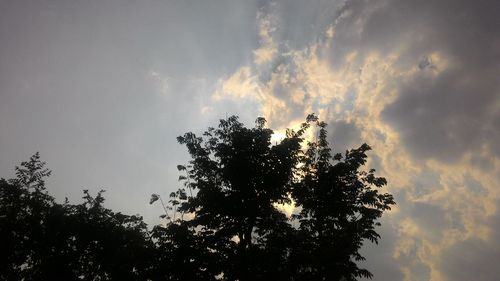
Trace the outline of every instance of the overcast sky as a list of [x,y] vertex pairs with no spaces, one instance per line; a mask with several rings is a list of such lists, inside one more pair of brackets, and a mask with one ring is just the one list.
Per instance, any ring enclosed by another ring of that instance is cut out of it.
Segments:
[[152,1],[13,1],[0,1],[0,177],[13,177],[14,166],[38,151],[53,171],[47,188],[59,201],[67,197],[73,202],[79,202],[83,189],[106,189],[107,206],[118,211],[142,214],[149,223],[158,223],[161,208],[147,204],[151,193],[168,194],[179,187],[176,165],[188,161],[186,149],[176,143],[175,137],[187,131],[202,132],[206,127],[216,125],[218,119],[235,114],[250,126],[257,116],[266,116],[271,128],[280,130],[295,125],[313,111],[329,124],[332,145],[339,152],[366,142],[373,147],[369,164],[389,180],[388,191],[395,195],[398,206],[383,218],[380,244],[366,247],[367,266],[375,275],[375,281],[444,281],[497,280],[500,275],[500,109],[500,1],[466,0],[284,1]]

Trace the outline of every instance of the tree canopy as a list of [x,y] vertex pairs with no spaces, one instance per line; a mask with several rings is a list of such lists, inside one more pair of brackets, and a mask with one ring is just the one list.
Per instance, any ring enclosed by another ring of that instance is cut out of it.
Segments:
[[147,280],[151,263],[149,253],[153,248],[146,225],[139,216],[130,216],[114,212],[103,207],[104,198],[101,191],[93,198],[88,191],[84,191],[84,203],[73,205],[67,201],[59,205],[46,191],[44,178],[50,175],[50,171],[44,167],[45,163],[41,161],[38,152],[29,161],[21,163],[20,167],[16,167],[16,178],[9,180],[0,179],[0,253],[0,280]]
[[[365,241],[377,242],[380,237],[375,229],[382,214],[394,204],[393,195],[378,192],[388,183],[384,178],[375,176],[375,170],[365,168],[369,146],[365,144],[342,154],[333,154],[328,142],[327,125],[314,115],[309,115],[296,131],[288,129],[283,139],[272,143],[273,131],[267,127],[265,118],[258,118],[254,127],[247,128],[234,116],[221,120],[217,128],[210,127],[200,136],[189,132],[177,138],[179,143],[186,146],[191,159],[186,165],[177,165],[183,186],[170,194],[167,202],[158,194],[152,194],[150,204],[161,203],[165,211],[161,216],[165,222],[149,229],[140,216],[117,213],[104,207],[103,190],[94,197],[86,190],[81,204],[58,203],[47,192],[44,180],[50,173],[38,153],[16,168],[16,179],[0,180],[0,249],[0,280],[295,280],[355,280],[360,277],[371,277],[370,271],[358,267],[358,262],[365,258],[358,252]],[[294,205],[293,214],[284,214],[279,205]]]
[[[366,163],[369,146],[365,144],[342,154],[333,155],[327,139],[326,124],[313,115],[309,115],[297,131],[287,130],[285,138],[275,144],[271,143],[273,131],[265,127],[266,120],[258,117],[255,127],[247,128],[234,116],[221,120],[218,128],[210,128],[200,137],[190,132],[177,138],[180,143],[186,146],[192,159],[187,166],[178,166],[179,170],[186,173],[179,178],[186,186],[171,194],[172,211],[193,218],[186,220],[177,218],[170,221],[169,226],[182,226],[193,235],[201,251],[210,250],[204,255],[194,256],[190,259],[209,266],[211,261],[223,266],[212,266],[217,277],[226,280],[354,280],[359,277],[371,277],[371,273],[365,269],[359,268],[356,262],[364,260],[359,251],[364,241],[377,242],[379,237],[375,230],[378,218],[394,204],[393,195],[378,192],[387,183],[384,178],[375,176],[375,170],[362,169]],[[289,218],[277,208],[277,204],[290,204],[294,201],[296,212]],[[306,130],[312,130],[313,139],[305,140]]]

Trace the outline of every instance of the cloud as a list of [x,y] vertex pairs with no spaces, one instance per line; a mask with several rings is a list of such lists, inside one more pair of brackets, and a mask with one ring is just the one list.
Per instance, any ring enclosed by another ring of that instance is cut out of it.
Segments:
[[500,216],[498,213],[490,218],[489,222],[492,228],[491,240],[486,240],[475,238],[465,240],[452,246],[443,253],[442,269],[449,276],[449,280],[465,281],[466,280],[479,280],[492,281],[498,279],[500,271],[496,263],[500,257],[500,248],[496,239],[500,234]]
[[500,270],[497,265],[497,262],[500,257],[500,250],[497,245],[492,244],[486,241],[478,239],[471,239],[456,244],[445,252],[443,256],[442,268],[450,280],[462,281],[471,280],[477,280],[492,281],[497,280],[500,273]]
[[[494,74],[500,71],[498,63],[499,53],[500,32],[490,27],[499,21],[493,12],[500,8],[496,1],[482,1],[478,4],[467,1],[441,1],[437,3],[425,1],[417,4],[413,1],[388,1],[385,7],[376,10],[369,16],[360,41],[380,52],[395,49],[388,42],[405,42],[402,46],[397,43],[401,57],[399,64],[408,68],[412,61],[420,66],[420,71],[400,83],[398,99],[384,110],[383,116],[402,136],[404,144],[415,157],[434,158],[445,161],[454,160],[467,152],[480,150],[482,145],[492,146],[499,129],[495,121],[500,117],[497,109],[493,109],[491,105],[497,103],[500,90],[500,84]],[[432,67],[422,68],[422,60],[418,61],[418,57],[424,57]],[[498,156],[498,150],[492,147],[492,152]],[[439,73],[433,73],[431,68],[437,69]]]
[[263,14],[259,13],[258,15],[259,27],[260,47],[253,51],[254,55],[254,63],[258,65],[270,62],[273,58],[277,51],[277,47],[274,41],[273,42],[272,33],[276,30],[273,26],[273,21],[272,23],[273,18],[268,14]]
[[[500,83],[497,78],[500,69],[500,31],[491,27],[497,25],[499,5],[496,1],[482,1],[478,3],[467,1],[388,1],[375,2],[361,1],[348,1],[331,6],[327,9],[321,4],[315,5],[313,14],[322,15],[314,27],[301,26],[291,37],[287,36],[294,24],[286,13],[294,5],[278,1],[268,12],[273,19],[273,32],[266,34],[278,51],[264,64],[255,61],[249,65],[250,77],[258,77],[255,98],[259,102],[261,114],[269,118],[272,127],[292,126],[308,113],[315,112],[330,124],[331,142],[343,148],[367,141],[374,149],[371,162],[389,180],[391,193],[396,194],[397,208],[387,216],[389,224],[382,231],[392,228],[396,229],[381,251],[387,254],[379,264],[392,264],[398,268],[392,277],[382,274],[383,278],[375,276],[375,280],[454,280],[455,273],[446,268],[461,264],[459,260],[448,259],[448,255],[458,255],[456,248],[475,240],[493,242],[488,218],[499,212],[498,203],[500,192],[498,185],[500,128],[496,120],[500,120]],[[377,259],[377,253],[368,251],[371,259]],[[493,270],[484,276],[494,276]],[[311,11],[305,8],[305,16]]]
[[236,71],[233,75],[227,79],[221,79],[219,85],[217,92],[212,96],[213,99],[218,100],[225,98],[231,97],[232,99],[255,98],[259,99],[259,86],[256,80],[256,78],[251,72],[250,67],[242,67]]
[[498,256],[498,226],[493,219],[499,215],[500,147],[500,55],[499,2],[492,0],[468,1],[464,0],[420,1],[410,0],[284,1],[224,1],[211,3],[182,1],[117,3],[44,2],[30,3],[19,1],[0,4],[0,37],[4,43],[0,51],[0,156],[2,172],[8,170],[30,151],[40,150],[54,171],[54,194],[79,198],[81,188],[105,186],[109,191],[111,206],[156,217],[154,210],[142,208],[149,193],[160,193],[166,185],[169,192],[177,187],[175,165],[186,161],[186,155],[178,148],[174,137],[190,130],[198,133],[227,115],[238,114],[245,123],[252,124],[256,116],[266,116],[270,127],[282,132],[284,128],[297,126],[308,113],[315,112],[328,123],[334,149],[343,150],[365,142],[373,146],[369,164],[389,180],[389,192],[395,194],[398,206],[383,218],[381,245],[367,246],[368,265],[376,274],[374,280],[470,280],[469,272],[481,272],[484,281],[499,273],[488,262]]
[[327,128],[331,139],[329,140],[330,144],[333,148],[334,152],[343,153],[348,149],[353,147],[357,147],[362,144],[358,142],[361,140],[361,132],[355,124],[346,122],[347,121],[343,120],[336,122],[331,122],[334,120],[331,120]]

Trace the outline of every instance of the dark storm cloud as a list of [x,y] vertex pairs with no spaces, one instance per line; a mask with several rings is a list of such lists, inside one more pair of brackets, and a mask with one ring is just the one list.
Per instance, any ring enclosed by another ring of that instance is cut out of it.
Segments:
[[[498,77],[500,70],[500,1],[387,1],[381,2],[349,1],[345,7],[343,15],[336,26],[336,32],[333,47],[334,53],[329,54],[334,67],[340,65],[345,54],[353,49],[363,54],[375,51],[383,55],[399,51],[397,66],[403,68],[420,67],[420,72],[406,81],[398,81],[399,89],[399,97],[382,113],[385,120],[398,130],[406,147],[418,158],[435,158],[448,161],[454,160],[465,152],[478,150],[482,144],[488,144],[493,148],[496,155],[500,155],[499,147],[496,141],[500,135],[500,107],[500,83]],[[434,66],[443,70],[436,75],[429,74],[433,71],[432,61],[426,61],[431,53],[439,53],[447,62],[447,66]]]
[[493,281],[498,280],[498,276],[500,276],[500,269],[498,266],[498,261],[500,258],[500,250],[497,245],[493,245],[485,241],[476,238],[461,242],[455,245],[444,254],[442,267],[444,271],[449,276],[449,280],[458,281],[478,280],[487,281]]
[[410,193],[418,197],[424,196],[433,192],[439,191],[443,189],[439,182],[440,178],[438,173],[434,171],[428,169],[424,169],[412,179],[411,183],[408,188]]
[[290,48],[298,50],[306,48],[318,40],[324,37],[324,32],[332,22],[337,12],[342,5],[344,1],[318,0],[311,1],[291,0],[293,1],[286,0],[282,1],[276,1],[276,5],[275,9],[271,10],[277,18],[277,23],[280,27],[276,34],[276,40],[285,44]]
[[381,222],[384,227],[380,228],[379,233],[381,238],[378,244],[371,243],[367,243],[365,247],[363,247],[363,253],[368,257],[367,261],[360,264],[365,267],[374,274],[374,279],[360,279],[363,280],[374,280],[397,281],[403,280],[404,276],[401,270],[398,266],[394,266],[399,262],[393,257],[394,243],[397,239],[397,230],[389,226],[393,223],[383,219]]
[[440,206],[433,204],[429,203],[415,202],[413,203],[409,202],[405,202],[406,206],[404,211],[411,216],[414,221],[423,229],[429,233],[426,237],[421,237],[430,241],[438,243],[442,237],[442,230],[448,227],[446,219],[446,211]]
[[[272,84],[273,74],[291,78],[299,77],[309,59],[317,57],[320,64],[327,60],[330,69],[320,68],[318,78],[346,78],[350,81],[338,81],[340,98],[335,93],[318,95],[320,86],[335,91],[335,86],[320,84],[303,89],[308,95],[316,94],[316,98],[297,103],[292,102],[292,89],[297,89],[293,79],[284,79],[270,89],[270,95],[286,104],[287,108],[277,114],[300,113],[307,108],[320,109],[328,114],[333,147],[351,146],[365,137],[376,143],[373,166],[394,177],[388,179],[397,201],[400,207],[391,215],[392,221],[380,228],[384,240],[381,247],[366,247],[367,258],[374,266],[375,280],[440,280],[449,276],[441,268],[441,253],[467,235],[480,237],[486,209],[492,206],[467,206],[467,197],[479,201],[489,195],[494,197],[493,187],[487,183],[491,175],[482,174],[494,169],[478,171],[494,164],[492,159],[485,159],[477,152],[471,161],[478,163],[469,176],[456,160],[468,152],[476,152],[489,147],[499,156],[498,146],[500,111],[498,74],[500,42],[498,24],[499,3],[492,1],[387,1],[349,1],[332,4],[343,9],[333,11],[316,4],[302,8],[301,15],[319,15],[317,19],[296,16],[296,8],[288,9],[297,4],[278,1],[268,7],[276,25],[272,36],[278,49],[267,70],[254,69],[263,85]],[[380,116],[377,110],[379,105],[385,106]],[[391,98],[396,97],[388,106],[384,103]],[[356,122],[345,122],[351,115]],[[455,237],[446,237],[450,233],[460,233]],[[459,261],[451,259],[449,263],[459,265]],[[294,117],[288,119],[279,117],[283,124]],[[386,129],[386,123],[396,131]],[[326,32],[332,24],[332,33]],[[369,95],[372,86],[374,98]],[[434,158],[442,161],[425,161]],[[315,31],[314,26],[322,27]]]
[[329,142],[332,146],[335,153],[343,153],[347,150],[359,147],[361,139],[360,131],[355,124],[347,122],[343,120],[337,121],[330,121],[327,129],[330,137]]
[[456,70],[446,71],[437,77],[417,77],[400,86],[400,92],[401,96],[392,104],[387,107],[383,117],[401,133],[404,142],[413,154],[419,157],[430,158],[437,158],[443,160],[454,160],[466,152],[479,150],[484,143],[494,144],[500,128],[496,124],[496,120],[500,120],[500,112],[490,107],[497,102],[500,88],[495,83],[492,78],[488,78],[467,70]]
[[449,278],[449,280],[459,281],[476,280],[492,281],[497,280],[500,275],[500,269],[498,266],[498,260],[500,260],[500,248],[498,244],[498,237],[500,237],[500,212],[497,211],[496,215],[492,216],[489,221],[489,225],[491,229],[490,237],[494,238],[490,241],[486,241],[478,238],[472,238],[456,244],[445,252],[443,256],[442,268]]

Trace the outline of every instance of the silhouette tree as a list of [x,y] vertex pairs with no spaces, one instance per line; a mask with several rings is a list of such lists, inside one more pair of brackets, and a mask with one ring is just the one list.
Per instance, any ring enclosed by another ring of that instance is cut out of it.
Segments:
[[[185,257],[190,261],[210,266],[212,270],[202,270],[211,274],[198,280],[218,279],[231,280],[268,280],[269,276],[285,271],[287,246],[284,237],[292,231],[285,215],[276,209],[275,204],[291,203],[288,194],[292,187],[294,167],[298,164],[301,136],[305,127],[279,144],[271,145],[272,130],[265,128],[265,121],[262,117],[257,120],[254,128],[246,128],[234,116],[220,122],[219,128],[209,128],[200,138],[191,132],[177,138],[180,143],[186,145],[193,159],[188,166],[179,165],[178,169],[187,173],[180,177],[189,191],[189,196],[184,188],[171,195],[171,210],[174,216],[178,211],[182,217],[190,214],[194,217],[189,220],[174,219],[167,227],[166,231],[181,230],[186,235],[193,235],[197,246],[191,256]],[[269,244],[275,240],[280,243]],[[152,201],[160,198],[153,196]],[[196,194],[192,195],[194,189]]]
[[[370,273],[365,269],[358,268],[355,262],[363,259],[358,251],[366,239],[376,243],[379,236],[375,231],[376,221],[394,202],[391,195],[378,193],[377,189],[386,184],[386,179],[375,177],[374,170],[365,171],[360,169],[366,162],[367,144],[348,152],[343,156],[339,154],[332,156],[327,140],[326,123],[318,121],[316,116],[310,114],[297,131],[287,130],[286,138],[273,145],[271,141],[273,131],[265,127],[266,119],[258,117],[255,128],[247,128],[234,116],[221,120],[218,128],[208,128],[201,138],[190,132],[178,138],[179,143],[186,145],[192,159],[187,166],[178,165],[178,169],[186,174],[179,177],[186,187],[171,195],[170,210],[173,214],[180,213],[177,219],[171,219],[164,231],[178,234],[181,230],[184,239],[190,238],[189,255],[182,257],[193,264],[202,264],[201,271],[210,273],[199,280],[219,279],[224,280],[353,280],[357,277],[371,277]],[[276,208],[276,204],[291,204],[290,196],[295,200],[298,212],[290,219]],[[312,123],[318,134],[317,140],[308,143],[304,152],[301,146],[304,140],[304,134]],[[188,216],[193,218],[186,220],[180,219]],[[160,198],[153,196],[152,202]]]
[[38,153],[31,157],[30,161],[21,163],[21,167],[16,167],[16,178],[10,180],[0,179],[0,239],[3,243],[0,243],[0,279],[5,280],[13,280],[30,279],[27,274],[32,268],[36,266],[35,255],[33,249],[39,246],[43,246],[37,238],[41,236],[44,231],[44,226],[43,222],[46,221],[51,207],[54,203],[53,198],[45,193],[44,178],[50,175],[50,171],[44,168],[44,163],[39,160],[39,155]]
[[327,139],[326,123],[320,122],[315,118],[318,133],[317,140],[308,142],[307,148],[301,160],[302,165],[299,170],[300,179],[294,187],[292,193],[297,207],[300,211],[292,217],[298,224],[296,243],[292,249],[292,254],[290,258],[296,270],[295,275],[297,280],[343,280],[350,281],[360,277],[371,278],[372,274],[368,270],[359,268],[356,262],[366,259],[358,253],[365,240],[377,243],[380,236],[375,232],[375,226],[380,225],[376,220],[395,203],[391,194],[379,194],[378,189],[388,184],[385,178],[375,176],[375,170],[361,170],[367,159],[366,152],[371,148],[365,143],[358,148],[346,151],[344,155],[338,154],[332,155]]
[[44,179],[50,175],[50,171],[44,168],[45,163],[40,161],[38,152],[29,161],[21,163],[21,167],[16,167],[16,178],[9,180],[0,179],[0,253],[0,280],[146,280],[152,271],[151,260],[154,248],[145,224],[140,216],[129,216],[114,212],[103,207],[104,200],[101,190],[95,198],[84,190],[84,202],[75,206],[69,203],[59,204],[46,192]]
[[[140,216],[117,213],[104,207],[103,190],[94,197],[86,190],[81,204],[59,203],[45,189],[45,179],[50,173],[38,153],[16,168],[16,178],[0,181],[0,280],[272,280],[355,280],[359,277],[372,277],[370,272],[357,266],[357,262],[365,258],[358,252],[365,241],[378,242],[379,236],[375,230],[382,213],[395,204],[392,195],[379,193],[379,189],[387,185],[386,179],[375,176],[375,171],[364,168],[370,147],[365,144],[356,149],[333,155],[327,139],[326,124],[310,114],[297,130],[287,130],[285,138],[272,145],[273,131],[267,128],[265,118],[257,118],[255,127],[247,128],[234,116],[220,121],[218,128],[210,128],[199,137],[190,132],[178,138],[179,143],[185,145],[192,158],[186,166],[178,165],[184,187],[171,193],[166,204],[159,195],[153,194],[149,203],[160,202],[164,208],[166,224],[154,226],[150,231]],[[278,209],[278,204],[296,204],[294,213],[290,218]],[[312,130],[313,139],[306,142],[306,130]]]

